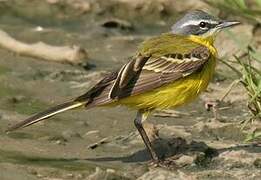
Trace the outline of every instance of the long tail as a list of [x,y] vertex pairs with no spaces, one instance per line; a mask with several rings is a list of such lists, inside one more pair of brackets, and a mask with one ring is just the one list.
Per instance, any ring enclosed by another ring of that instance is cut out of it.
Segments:
[[69,110],[82,106],[86,104],[86,102],[82,102],[70,101],[50,108],[46,110],[36,114],[23,121],[19,122],[8,128],[6,132],[9,132],[17,129],[20,128],[26,127],[43,120],[51,117],[55,115],[63,112]]

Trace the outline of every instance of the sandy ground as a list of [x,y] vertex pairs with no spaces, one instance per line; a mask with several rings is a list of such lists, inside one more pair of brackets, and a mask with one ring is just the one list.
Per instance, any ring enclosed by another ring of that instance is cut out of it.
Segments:
[[[56,3],[52,11],[53,19],[43,9],[49,6],[43,3],[41,8],[31,9],[30,13],[26,11],[26,6],[5,5],[0,8],[10,8],[10,11],[2,11],[0,19],[0,28],[11,34],[15,38],[28,42],[42,41],[56,45],[67,45],[76,44],[80,45],[88,50],[89,58],[86,66],[53,63],[24,57],[0,49],[0,118],[1,122],[0,131],[0,179],[7,180],[27,180],[40,179],[49,180],[72,179],[138,179],[142,180],[157,179],[161,180],[186,179],[261,179],[261,146],[257,143],[244,143],[244,139],[251,129],[241,130],[240,121],[247,119],[250,115],[246,106],[247,96],[242,86],[237,85],[218,107],[218,120],[213,120],[213,113],[205,110],[204,105],[206,101],[220,99],[236,75],[221,63],[218,64],[217,72],[207,91],[193,103],[181,108],[153,115],[145,126],[159,155],[166,158],[171,158],[178,166],[171,170],[149,166],[149,156],[133,124],[135,112],[122,107],[107,109],[99,108],[86,111],[82,109],[68,112],[30,127],[8,134],[3,133],[7,126],[27,117],[34,113],[77,96],[85,92],[107,72],[120,67],[135,51],[138,44],[145,39],[163,32],[167,31],[174,20],[174,14],[179,14],[191,8],[192,1],[187,1],[187,6],[177,5],[176,11],[171,14],[172,6],[167,6],[170,1],[155,1],[155,3],[163,2],[163,10],[156,8],[152,3],[142,4],[143,10],[132,12],[124,21],[116,21],[117,26],[113,28],[107,23],[115,20],[107,17],[122,17],[123,9],[127,7],[133,10],[140,6],[144,1],[134,1],[129,5],[130,1],[118,0],[115,4],[87,1],[83,13],[75,6],[66,8],[61,11]],[[222,33],[217,40],[217,46],[221,57],[225,56],[231,57],[233,53],[238,53],[237,46],[229,37],[229,33]],[[231,31],[242,35],[241,40],[246,43],[254,43],[256,38],[252,33],[253,25],[244,24],[235,28]],[[148,15],[152,10],[155,17],[141,18],[139,22],[136,16],[143,13]],[[203,3],[199,3],[198,6],[211,11],[216,12]],[[34,31],[37,26],[43,27],[43,31]],[[256,122],[255,127],[260,128],[260,123]]]

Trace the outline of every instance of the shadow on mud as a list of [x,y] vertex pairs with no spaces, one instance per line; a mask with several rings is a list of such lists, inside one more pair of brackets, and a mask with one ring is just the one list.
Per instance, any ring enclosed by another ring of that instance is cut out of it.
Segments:
[[[36,156],[29,156],[24,154],[17,151],[12,151],[0,150],[0,155],[1,159],[0,163],[8,162],[13,164],[30,165],[34,165],[42,167],[49,167],[67,170],[83,171],[88,169],[93,170],[99,164],[103,162],[110,162],[119,161],[125,163],[143,163],[151,160],[146,149],[145,148],[129,156],[117,157],[110,157],[88,158],[52,158]],[[170,139],[158,139],[152,143],[157,153],[162,159],[169,158],[175,161],[175,160],[184,155],[193,156],[195,157],[194,163],[198,166],[205,167],[209,166],[212,162],[213,158],[226,151],[237,151],[244,150],[250,153],[260,153],[261,151],[260,145],[256,144],[238,145],[226,148],[216,149],[210,147],[205,143],[201,141],[192,141],[188,143],[185,139],[179,138],[172,138]],[[106,168],[106,163],[102,165]]]
[[[171,139],[159,139],[153,142],[153,145],[156,151],[160,158],[165,159],[169,158],[174,159],[178,158],[183,155],[196,155],[195,163],[198,165],[202,165],[210,163],[212,158],[213,158],[225,151],[229,151],[236,150],[234,151],[245,150],[251,153],[260,153],[261,149],[258,144],[236,145],[231,147],[225,148],[217,149],[210,147],[205,143],[201,141],[191,141],[189,144],[185,139],[179,138],[173,138]],[[119,161],[133,163],[149,161],[151,159],[146,149],[138,151],[133,154],[129,156],[121,157],[110,157],[92,158],[88,158],[84,160],[100,162],[105,161]]]

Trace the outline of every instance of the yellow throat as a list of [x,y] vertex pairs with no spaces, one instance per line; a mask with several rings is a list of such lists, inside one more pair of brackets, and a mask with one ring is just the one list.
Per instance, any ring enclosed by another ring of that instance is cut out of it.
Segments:
[[192,35],[190,35],[189,38],[190,40],[205,46],[210,50],[211,54],[215,57],[217,57],[217,51],[213,44],[214,44],[215,38],[215,36],[204,37]]

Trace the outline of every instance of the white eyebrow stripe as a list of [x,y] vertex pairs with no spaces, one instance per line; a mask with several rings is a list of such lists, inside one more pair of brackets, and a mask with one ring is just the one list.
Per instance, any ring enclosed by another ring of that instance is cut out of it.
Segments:
[[218,24],[218,22],[217,21],[209,20],[191,20],[187,21],[187,22],[182,24],[181,27],[182,27],[190,25],[199,25],[201,21],[202,23],[202,21],[210,24]]

